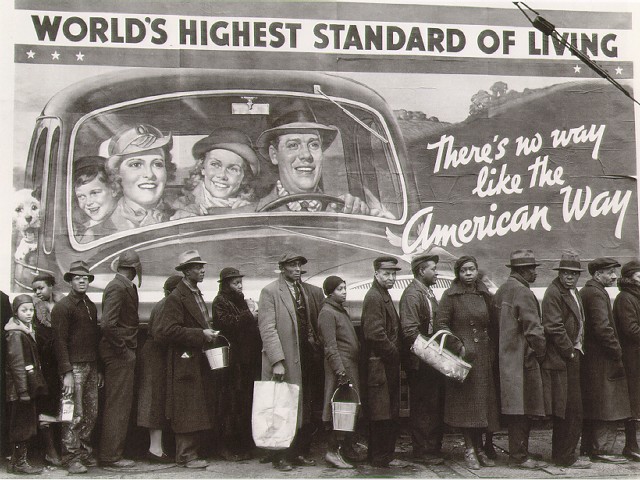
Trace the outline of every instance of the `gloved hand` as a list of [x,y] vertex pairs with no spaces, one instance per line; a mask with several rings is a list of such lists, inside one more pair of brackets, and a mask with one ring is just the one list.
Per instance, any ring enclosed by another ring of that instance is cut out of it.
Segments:
[[339,386],[341,386],[349,384],[351,380],[350,379],[347,375],[346,372],[339,372],[337,375],[337,382]]

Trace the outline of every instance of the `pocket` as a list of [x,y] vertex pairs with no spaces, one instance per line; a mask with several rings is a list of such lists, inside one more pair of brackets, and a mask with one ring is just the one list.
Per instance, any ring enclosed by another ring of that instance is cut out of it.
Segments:
[[196,377],[196,372],[198,368],[198,357],[194,355],[192,351],[180,351],[176,353],[176,359],[174,365],[174,379],[181,382],[188,381],[193,381]]
[[380,357],[372,357],[368,359],[368,386],[372,387],[384,385],[387,383],[386,373],[385,366]]

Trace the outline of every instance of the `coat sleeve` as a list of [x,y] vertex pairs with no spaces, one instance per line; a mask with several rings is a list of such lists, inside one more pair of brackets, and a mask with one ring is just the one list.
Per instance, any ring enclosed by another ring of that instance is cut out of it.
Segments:
[[633,301],[632,301],[625,295],[618,295],[614,304],[614,315],[618,322],[620,336],[625,337],[625,341],[629,341],[636,345],[640,345],[640,312],[638,312]]
[[157,327],[158,341],[163,344],[187,347],[202,348],[206,342],[206,338],[201,327],[193,327],[185,326],[185,311],[179,295],[170,294],[166,299],[164,306],[156,319]]
[[583,304],[585,315],[585,321],[588,325],[592,341],[596,342],[607,354],[613,361],[620,361],[622,358],[622,350],[613,328],[611,325],[609,315],[609,299],[601,294],[590,294],[582,289],[580,295]]
[[114,282],[107,285],[103,294],[102,313],[100,324],[102,335],[111,345],[117,349],[121,349],[125,348],[125,343],[123,338],[119,337],[117,327],[121,312],[124,299],[127,294],[126,290],[119,284]]
[[284,351],[276,327],[276,310],[274,294],[265,287],[260,293],[259,302],[260,310],[258,320],[259,330],[263,345],[263,350],[266,354],[269,361],[272,366],[277,363],[285,360]]
[[565,328],[562,316],[562,306],[563,300],[559,294],[550,294],[549,289],[547,289],[542,302],[543,320],[543,325],[548,342],[555,345],[560,355],[566,360],[570,359],[574,351],[574,345],[569,338]]
[[10,374],[14,382],[16,388],[16,392],[20,395],[29,394],[27,375],[25,368],[26,364],[25,361],[21,336],[19,332],[9,332],[6,337],[7,345],[6,343],[7,353],[6,357],[7,367],[7,373]]
[[399,353],[393,342],[388,338],[385,328],[386,320],[384,304],[382,299],[372,296],[366,296],[363,304],[362,319],[362,326],[364,338],[374,355],[382,358],[385,362],[399,359]]
[[324,350],[325,356],[334,374],[346,371],[338,349],[336,331],[336,318],[334,314],[326,308],[320,311],[318,320],[320,340],[324,346]]
[[212,304],[212,317],[215,328],[240,335],[244,329],[251,329],[255,323],[254,317],[250,310],[238,311],[229,303],[217,295]]
[[518,320],[522,328],[525,339],[530,347],[534,352],[539,363],[542,363],[546,354],[546,340],[544,331],[539,314],[538,305],[534,295],[531,291],[517,291],[513,304],[517,306]]
[[421,324],[420,311],[420,298],[418,292],[405,292],[401,298],[399,306],[400,313],[401,331],[405,346],[408,348],[414,343],[420,332],[419,328]]
[[53,306],[51,314],[51,320],[54,338],[54,344],[58,369],[58,373],[62,375],[73,370],[70,360],[68,348],[69,334],[69,314],[68,309],[63,305],[59,303]]
[[[435,330],[445,330],[455,334],[451,327],[454,313],[453,303],[449,294],[445,291],[438,306],[436,313]],[[452,337],[447,337],[447,345],[450,350],[459,355],[464,345],[462,342],[456,338]]]

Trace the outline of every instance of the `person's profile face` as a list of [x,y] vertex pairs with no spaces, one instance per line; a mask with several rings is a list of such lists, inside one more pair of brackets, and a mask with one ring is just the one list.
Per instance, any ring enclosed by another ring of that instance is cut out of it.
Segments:
[[282,264],[281,269],[283,274],[286,279],[292,282],[298,281],[301,279],[302,267],[303,263],[299,260],[295,260]]
[[47,282],[40,280],[32,283],[32,288],[36,297],[42,301],[48,301],[51,299],[53,288]]
[[238,277],[230,280],[229,285],[230,289],[235,292],[238,293],[242,293],[243,289],[243,285],[242,278]]
[[603,286],[608,287],[612,286],[616,283],[617,277],[616,268],[614,267],[603,269],[599,271],[598,277]]
[[346,300],[347,296],[347,290],[346,283],[342,281],[335,289],[331,294],[330,297],[336,300],[339,304],[343,304]]
[[165,156],[163,149],[155,149],[139,154],[133,154],[125,158],[119,166],[118,173],[121,180],[122,189],[124,197],[129,200],[146,209],[154,208],[161,198],[167,181],[167,173],[165,163]]
[[236,196],[241,186],[245,175],[244,170],[244,161],[242,157],[235,153],[228,150],[218,149],[206,152],[203,163],[202,174],[204,178],[204,185],[206,189],[213,197],[225,199]]
[[76,198],[79,206],[90,219],[96,222],[101,222],[112,213],[116,206],[117,202],[116,198],[117,194],[113,191],[111,187],[102,182],[97,175],[94,179],[87,183],[79,186],[75,189]]
[[426,286],[430,286],[435,285],[438,277],[437,268],[437,263],[433,261],[429,260],[421,267],[421,276]]
[[87,291],[89,284],[89,277],[85,275],[75,275],[71,278],[70,283],[73,291],[77,293],[84,293]]
[[278,166],[280,179],[285,190],[292,194],[314,192],[317,188],[322,174],[323,156],[321,141],[319,134],[315,133],[293,133],[281,135],[277,141],[277,147],[269,146],[269,153],[272,163]]
[[184,274],[187,279],[195,283],[199,283],[204,280],[205,270],[205,265],[201,264],[193,264],[184,269]]
[[523,278],[523,279],[529,283],[534,283],[537,277],[536,266],[529,266],[531,267],[523,268],[521,270],[521,274]]

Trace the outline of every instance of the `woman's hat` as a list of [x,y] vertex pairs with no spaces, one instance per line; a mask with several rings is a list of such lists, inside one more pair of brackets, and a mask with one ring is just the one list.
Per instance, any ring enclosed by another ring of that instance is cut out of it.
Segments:
[[220,272],[220,277],[218,281],[218,283],[222,283],[224,280],[232,278],[240,278],[245,276],[241,274],[240,274],[239,270],[233,267],[224,267]]
[[505,265],[507,267],[512,268],[530,266],[538,266],[542,264],[536,262],[534,254],[531,249],[519,249],[512,252],[510,256],[510,263]]
[[248,163],[254,175],[260,174],[260,165],[259,160],[255,152],[250,138],[244,133],[239,130],[231,128],[220,128],[215,130],[209,135],[196,142],[192,148],[192,154],[195,159],[200,159],[209,151],[217,149],[228,150],[238,155]]
[[141,284],[142,271],[140,258],[135,250],[128,250],[122,253],[121,253],[119,257],[113,260],[110,267],[113,272],[117,273],[119,268],[134,268],[136,272],[136,276],[138,277],[138,288]]
[[35,276],[32,280],[32,284],[39,281],[43,281],[52,286],[56,284],[55,278],[51,273],[45,272],[40,272],[39,274]]
[[86,262],[82,260],[77,260],[72,262],[70,266],[69,271],[64,274],[63,278],[65,282],[69,283],[74,276],[88,276],[89,282],[90,284],[94,279],[94,275],[90,274],[88,266]]
[[632,260],[622,266],[621,271],[621,276],[627,278],[632,277],[634,273],[640,271],[640,260]]
[[563,253],[557,267],[551,268],[554,270],[565,270],[581,272],[585,270],[581,268],[581,263],[579,258],[577,254],[571,253]]
[[193,264],[197,264],[206,265],[208,262],[203,261],[198,251],[196,250],[188,250],[188,251],[181,253],[179,257],[179,265],[174,268],[178,271],[183,271],[186,267]]
[[172,292],[183,278],[179,275],[171,275],[171,276],[167,278],[163,286],[164,291]]
[[30,295],[24,294],[20,294],[15,297],[12,303],[12,310],[15,315],[18,309],[22,304],[29,303],[33,304],[34,303],[33,299]]
[[136,154],[155,149],[167,147],[172,141],[172,137],[171,133],[165,136],[156,128],[150,125],[141,124],[131,127],[125,127],[117,132],[110,140],[107,147],[107,153],[109,157],[106,164],[107,169],[111,170],[115,170],[124,157],[132,154]]
[[323,290],[326,296],[328,296],[335,291],[335,290],[340,284],[345,283],[343,279],[337,276],[329,276],[324,280],[323,285]]

